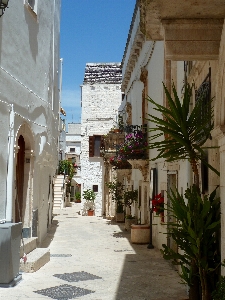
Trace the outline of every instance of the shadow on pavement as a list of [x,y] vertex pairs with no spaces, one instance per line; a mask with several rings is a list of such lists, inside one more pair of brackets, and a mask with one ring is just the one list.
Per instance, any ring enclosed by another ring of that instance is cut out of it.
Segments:
[[[131,235],[130,231],[125,231],[124,224],[119,224],[114,221],[110,221],[107,225],[118,225],[121,231],[114,232],[113,237],[118,238],[126,238],[129,242],[135,253],[129,253],[125,254],[124,262],[115,300],[158,300],[184,300],[188,299],[185,285],[180,283],[181,281],[177,271],[174,268],[171,263],[163,259],[162,255],[158,249],[148,249],[146,244],[132,244],[130,239]],[[122,250],[116,252],[125,252]]]
[[[59,223],[58,219],[53,219],[52,223],[48,230],[47,236],[46,237],[43,241],[40,246],[42,248],[48,248],[50,245],[53,239],[57,229],[59,225]],[[55,216],[58,216],[56,215],[54,215],[54,217],[55,218]]]

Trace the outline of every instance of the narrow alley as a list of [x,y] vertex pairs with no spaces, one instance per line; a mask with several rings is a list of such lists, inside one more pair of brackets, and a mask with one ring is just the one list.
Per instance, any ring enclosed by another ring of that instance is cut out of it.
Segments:
[[146,245],[134,245],[129,242],[130,236],[129,232],[124,231],[123,224],[115,223],[97,216],[91,217],[79,215],[80,204],[74,203],[72,207],[68,207],[61,210],[55,211],[53,223],[42,246],[50,249],[51,258],[49,263],[34,273],[23,273],[21,282],[16,286],[12,288],[0,288],[0,299],[16,300],[35,299],[55,299],[106,300],[183,300],[188,298],[185,285],[180,284],[180,278],[169,262],[165,261],[158,250],[154,249],[149,250]]

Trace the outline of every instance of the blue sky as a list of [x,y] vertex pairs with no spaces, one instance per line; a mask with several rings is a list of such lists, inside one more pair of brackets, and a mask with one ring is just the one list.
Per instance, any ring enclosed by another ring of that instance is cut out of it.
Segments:
[[63,60],[62,98],[62,106],[67,112],[66,123],[76,123],[80,122],[81,107],[80,106],[80,86],[83,81],[85,64],[92,62],[121,62],[123,55],[130,26],[135,5],[136,0],[62,0],[61,15],[60,46],[60,56]]

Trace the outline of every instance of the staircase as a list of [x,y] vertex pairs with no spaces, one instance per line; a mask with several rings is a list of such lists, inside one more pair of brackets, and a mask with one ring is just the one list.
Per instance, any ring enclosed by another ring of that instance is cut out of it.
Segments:
[[[21,272],[30,273],[35,272],[43,266],[48,262],[50,261],[50,250],[47,248],[37,248],[37,237],[33,237],[35,238],[24,238],[24,247],[21,240],[20,255],[21,260],[20,263],[20,270]],[[22,259],[22,258],[25,252],[27,259],[26,263]]]
[[53,209],[60,209],[64,207],[65,205],[65,200],[64,202],[65,194],[65,187],[64,180],[65,182],[64,175],[58,175],[55,177],[54,186],[54,202]]

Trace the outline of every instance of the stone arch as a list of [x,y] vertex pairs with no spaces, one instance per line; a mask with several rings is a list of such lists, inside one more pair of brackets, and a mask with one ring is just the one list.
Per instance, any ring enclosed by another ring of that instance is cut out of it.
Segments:
[[33,181],[34,159],[34,137],[31,128],[25,121],[18,129],[15,140],[15,178],[15,190],[13,210],[14,220],[16,222],[23,222],[24,235],[27,237],[31,236],[32,218],[33,194]]

